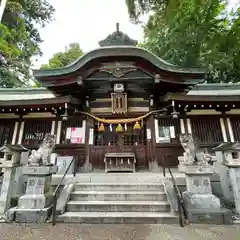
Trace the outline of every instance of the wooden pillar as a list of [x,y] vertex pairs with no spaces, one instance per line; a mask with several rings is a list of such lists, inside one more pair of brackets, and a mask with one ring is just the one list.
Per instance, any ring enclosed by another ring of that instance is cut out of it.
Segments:
[[57,123],[57,127],[56,140],[56,144],[60,144],[61,136],[62,126],[62,122],[60,119]]
[[158,124],[159,126],[158,119],[155,118],[154,121],[154,126],[153,130],[154,128],[153,140],[155,144],[158,143],[159,143],[159,128]]
[[[181,132],[182,131],[181,127],[180,123],[181,124],[180,118],[173,118],[174,135],[174,137],[171,141],[172,143],[177,144],[179,140],[179,135]],[[178,133],[177,128],[180,124],[180,133]]]
[[223,137],[223,141],[226,142],[230,142],[230,137],[228,129],[227,121],[226,120],[226,116],[224,112],[222,114],[222,118],[220,118],[220,124],[222,132]]
[[183,111],[181,112],[180,127],[181,133],[189,133],[188,131],[189,127],[188,126],[187,115],[185,111]]
[[148,166],[149,166],[149,162],[151,162],[153,161],[154,151],[156,147],[156,141],[153,140],[155,140],[155,136],[153,136],[154,130],[154,118],[152,114],[151,116],[147,118],[146,123],[146,127],[145,131],[147,131],[146,133],[147,137],[146,148],[146,157],[148,162]]
[[14,126],[14,130],[12,138],[12,144],[11,142],[12,145],[16,144],[16,142],[18,131],[19,125],[19,121],[16,121]]
[[157,148],[157,144],[160,143],[159,138],[159,120],[152,115],[152,120],[148,120],[152,122],[152,130],[151,143],[152,141],[151,148],[152,152],[151,153],[151,161],[149,161],[149,171],[154,172],[158,172],[162,171],[162,169],[159,165],[159,153],[160,155],[159,149],[161,152],[161,149],[159,148]]
[[20,123],[20,126],[18,140],[18,144],[22,144],[22,140],[24,132],[25,121],[23,119]]
[[[93,142],[91,138],[90,140],[90,132],[91,130],[91,135],[94,128],[94,120],[92,118],[88,117],[86,117],[86,123],[85,140],[85,158],[84,167],[83,171],[86,172],[91,172],[92,170],[92,156]],[[92,135],[91,137],[93,137]]]
[[223,115],[223,119],[225,128],[226,129],[227,141],[230,142],[231,141],[230,134],[228,126],[227,119],[225,112],[221,115]]
[[188,118],[186,120],[186,125],[187,129],[186,127],[187,133],[192,134],[192,131],[191,120],[192,119]]
[[51,131],[51,135],[55,135],[56,122],[54,119],[52,122]]
[[180,133],[183,133],[181,134],[186,133],[185,121],[184,123],[185,119],[184,118],[180,118]]
[[232,127],[231,120],[230,118],[225,119],[227,120],[227,124],[230,137],[231,142],[234,142],[235,141]]

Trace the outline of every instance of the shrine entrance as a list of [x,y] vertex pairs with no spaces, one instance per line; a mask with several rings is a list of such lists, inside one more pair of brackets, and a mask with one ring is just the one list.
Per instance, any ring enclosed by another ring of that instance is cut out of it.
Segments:
[[92,154],[92,162],[93,170],[105,169],[105,165],[104,160],[106,153],[117,153],[121,154],[126,153],[134,153],[136,160],[135,166],[137,171],[142,170],[148,170],[148,162],[146,156],[146,133],[145,124],[144,122],[139,125],[141,125],[141,129],[134,130],[134,123],[130,124],[122,124],[119,132],[119,125],[102,125],[102,130],[104,131],[99,131],[99,124],[97,123],[95,124],[94,135],[94,144]]

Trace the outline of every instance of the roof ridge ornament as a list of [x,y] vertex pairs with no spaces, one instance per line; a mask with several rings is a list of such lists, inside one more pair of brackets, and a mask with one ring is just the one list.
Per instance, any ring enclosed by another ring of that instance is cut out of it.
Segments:
[[133,39],[132,39],[126,34],[119,30],[120,23],[116,23],[116,31],[111,34],[110,34],[103,40],[99,41],[99,44],[101,47],[112,46],[122,45],[135,46],[137,45],[137,41]]
[[119,28],[120,24],[118,23],[116,23],[116,32],[119,32]]

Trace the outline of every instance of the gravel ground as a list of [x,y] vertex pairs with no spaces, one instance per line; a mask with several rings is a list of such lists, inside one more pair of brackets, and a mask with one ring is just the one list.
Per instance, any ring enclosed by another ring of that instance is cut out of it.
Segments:
[[146,240],[218,240],[224,239],[229,240],[240,240],[240,225],[223,226],[201,225],[191,225],[181,229],[178,225],[117,225],[113,224],[109,225],[94,225],[72,224],[58,224],[55,226],[48,225],[24,224],[0,224],[0,240],[74,240]]

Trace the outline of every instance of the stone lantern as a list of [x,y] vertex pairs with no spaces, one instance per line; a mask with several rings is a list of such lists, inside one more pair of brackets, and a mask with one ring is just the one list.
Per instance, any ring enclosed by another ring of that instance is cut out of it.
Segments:
[[4,156],[1,162],[5,165],[11,165],[20,164],[21,156],[22,152],[26,152],[29,150],[27,149],[21,145],[16,145],[6,144],[6,143],[1,147],[0,148],[0,152],[4,153]]
[[19,174],[17,174],[17,170],[20,165],[21,156],[22,152],[25,152],[29,150],[25,148],[21,145],[17,145],[5,144],[0,148],[0,152],[4,153],[3,160],[2,158],[1,165],[2,170],[3,168],[4,174],[2,186],[0,198],[0,215],[2,215],[7,211],[10,206],[11,200],[14,196],[16,193],[17,188],[19,179]]
[[235,203],[236,213],[237,213],[236,222],[240,223],[240,143],[223,143],[213,149],[215,150],[218,158],[221,163],[222,164],[227,167],[226,171],[228,172],[227,176],[228,175],[231,186],[230,187],[230,192],[232,192],[233,198]]

